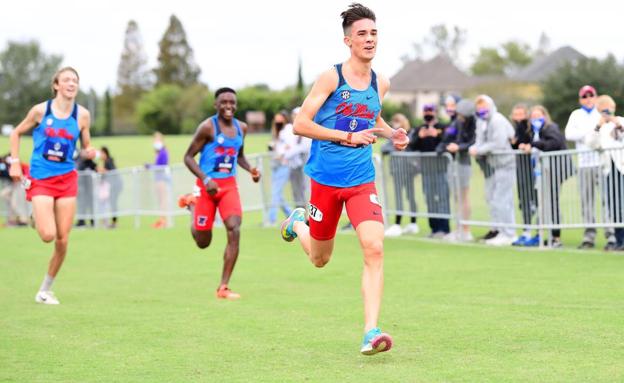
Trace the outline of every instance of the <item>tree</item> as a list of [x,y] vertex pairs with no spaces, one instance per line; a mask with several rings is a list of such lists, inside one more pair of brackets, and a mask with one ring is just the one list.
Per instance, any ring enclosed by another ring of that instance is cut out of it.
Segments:
[[478,55],[471,67],[471,72],[475,75],[503,75],[505,71],[506,62],[499,52],[497,48],[485,48],[481,47]]
[[117,95],[115,98],[115,111],[120,116],[130,116],[134,113],[136,101],[141,97],[139,96],[150,87],[150,73],[147,67],[147,56],[144,50],[142,39],[137,23],[132,19],[128,23],[125,34],[124,45],[117,71]]
[[532,62],[533,58],[533,54],[531,48],[528,44],[513,40],[504,43],[497,47],[482,47],[474,62],[471,67],[472,73],[476,75],[508,75],[526,66]]
[[33,105],[51,97],[51,80],[62,61],[62,55],[49,55],[42,51],[38,42],[32,41],[27,43],[9,42],[7,48],[0,53],[0,123],[18,124]]
[[198,83],[198,79],[201,71],[194,60],[193,51],[187,40],[185,31],[179,19],[175,15],[171,15],[169,25],[159,44],[160,51],[158,57],[158,67],[154,70],[156,77],[156,85],[173,84],[183,87],[189,86]]
[[305,85],[302,70],[303,72],[301,58],[299,58],[298,67],[298,76],[295,91],[295,96],[294,103],[298,105],[300,105],[303,101],[305,97]]
[[113,110],[111,97],[109,89],[106,89],[104,96],[104,113],[103,134],[109,136],[113,134],[112,126],[113,114]]
[[544,56],[548,55],[551,51],[551,45],[550,38],[544,33],[546,32],[542,32],[539,39],[538,44],[538,46],[535,52],[535,56],[538,57]]
[[596,59],[584,59],[575,64],[568,63],[558,70],[545,80],[542,86],[543,95],[543,104],[549,111],[553,120],[563,128],[572,110],[578,108],[578,91],[583,85],[590,84],[596,88],[598,94],[608,94],[614,99],[617,105],[624,105],[624,66],[618,63],[613,54],[602,60]]
[[404,62],[415,59],[423,59],[425,55],[433,57],[442,54],[448,55],[453,61],[457,62],[459,58],[460,52],[466,41],[466,31],[455,25],[450,32],[445,24],[439,24],[431,27],[428,35],[420,42],[413,43],[413,54],[404,55],[400,58]]

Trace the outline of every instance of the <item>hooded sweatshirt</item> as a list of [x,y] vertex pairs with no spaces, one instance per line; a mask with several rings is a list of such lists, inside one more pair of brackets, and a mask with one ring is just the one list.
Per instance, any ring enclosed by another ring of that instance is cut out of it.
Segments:
[[[488,105],[489,113],[486,119],[477,118],[476,127],[476,136],[475,147],[478,155],[487,155],[495,152],[508,151],[512,151],[511,141],[515,133],[513,126],[502,114],[498,112],[495,104],[489,96],[482,95],[478,97],[485,99]],[[513,166],[515,163],[513,154],[505,155],[496,154],[487,156],[488,164],[494,168],[509,166]]]

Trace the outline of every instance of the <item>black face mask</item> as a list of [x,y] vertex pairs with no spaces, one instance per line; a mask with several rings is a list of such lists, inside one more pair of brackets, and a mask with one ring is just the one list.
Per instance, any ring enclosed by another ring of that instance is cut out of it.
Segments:
[[525,119],[521,120],[514,120],[514,123],[516,127],[527,127],[529,122],[528,123],[528,119]]
[[434,120],[435,117],[431,115],[424,115],[424,117],[423,117],[426,122],[430,122]]
[[279,131],[283,128],[285,124],[282,122],[276,122],[275,125],[276,129]]

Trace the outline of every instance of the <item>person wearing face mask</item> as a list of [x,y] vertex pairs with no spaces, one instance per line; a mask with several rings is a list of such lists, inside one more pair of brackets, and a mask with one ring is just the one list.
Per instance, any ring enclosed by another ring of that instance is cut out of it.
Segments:
[[[567,149],[564,137],[557,124],[552,121],[546,108],[540,105],[536,105],[530,109],[530,129],[527,134],[531,141],[527,143],[520,143],[517,148],[530,156],[532,148],[545,152],[563,150]],[[560,212],[559,201],[561,185],[571,173],[571,169],[566,158],[548,157],[542,164],[542,174],[544,185],[542,199],[539,203],[544,204],[545,210],[549,223],[560,224]],[[531,238],[529,232],[525,231],[521,237],[512,244],[516,246],[539,246],[541,238],[537,234]],[[561,248],[561,229],[553,229],[551,246],[555,248]],[[531,182],[534,188],[535,178],[532,172]],[[531,215],[527,224],[531,224],[531,218],[535,210],[533,210]],[[531,170],[535,170],[532,162]]]
[[[455,196],[455,200],[460,199],[461,213],[462,220],[469,220],[471,215],[471,207],[469,195],[469,190],[471,174],[471,159],[467,149],[475,143],[475,131],[476,127],[474,114],[475,112],[474,103],[468,100],[460,100],[456,106],[456,116],[453,121],[445,130],[440,143],[435,150],[439,153],[448,152],[452,154],[457,162],[457,174],[459,181],[459,196]],[[448,234],[444,239],[451,242],[455,242],[470,241],[474,240],[470,230],[469,226],[464,224],[455,231]]]
[[[600,161],[598,153],[594,151],[590,151],[590,147],[586,145],[586,140],[592,133],[602,116],[595,107],[597,92],[591,85],[585,85],[579,91],[579,98],[580,108],[572,111],[565,129],[565,136],[567,140],[575,143],[576,149],[589,151],[578,154],[578,176],[581,199],[581,211],[584,224],[592,224],[596,222],[595,211],[595,203],[596,189],[600,183]],[[583,242],[577,248],[582,249],[590,249],[595,247],[596,233],[596,228],[585,228]],[[605,228],[604,233],[607,243],[604,250],[612,250],[617,246],[613,228]],[[601,211],[608,212],[603,205]],[[605,221],[610,218],[604,216]],[[603,201],[607,200],[604,195]]]
[[449,94],[445,99],[445,111],[450,121],[449,120],[449,125],[454,122],[457,116],[457,103],[461,101],[461,97],[457,96],[459,95]]
[[[169,211],[168,207],[171,178],[170,177],[170,171],[168,167],[169,163],[169,154],[164,142],[164,136],[159,132],[155,132],[153,136],[153,147],[156,156],[152,168],[154,172],[157,199],[159,207],[161,211]],[[166,216],[160,216],[152,225],[152,227],[158,229],[166,227],[168,222]]]
[[511,151],[511,142],[514,136],[514,129],[507,119],[497,111],[496,105],[488,95],[479,95],[476,100],[476,112],[478,119],[477,123],[475,144],[469,148],[469,153],[475,157],[479,156],[482,160],[481,165],[485,175],[485,186],[486,200],[489,205],[491,220],[495,226],[494,230],[499,233],[484,242],[489,245],[498,246],[510,245],[516,240],[515,235],[515,230],[509,226],[515,224],[515,212],[513,198],[513,185],[515,181],[515,160],[513,154],[502,154],[497,152]]
[[[596,105],[601,117],[593,132],[587,137],[585,143],[592,148],[602,150],[600,157],[602,168],[602,175],[606,176],[604,190],[610,215],[611,222],[621,224],[624,220],[624,208],[623,204],[624,198],[624,118],[615,115],[616,105],[613,99],[607,95],[602,95],[596,99]],[[624,251],[624,228],[619,227],[614,229],[616,243],[614,248],[604,250],[611,250]]]
[[[395,207],[398,212],[403,212],[403,202],[404,190],[406,195],[411,213],[417,214],[417,206],[414,187],[414,180],[419,170],[420,163],[413,157],[401,156],[390,156],[390,172],[392,176],[395,196]],[[397,213],[395,217],[395,223],[386,229],[385,234],[386,237],[397,237],[403,234],[417,234],[419,231],[416,215],[410,216],[410,223],[403,228],[401,228],[402,213]],[[400,113],[398,113],[392,116],[391,124],[394,129],[403,129],[408,133],[408,137],[413,136],[416,130],[410,128],[410,123],[406,116]],[[381,149],[383,155],[387,155],[396,151],[391,140],[387,140]],[[405,151],[414,151],[413,146],[408,145]],[[412,138],[411,140],[416,141]]]
[[271,205],[269,209],[267,226],[272,226],[276,225],[278,208],[282,208],[281,209],[287,218],[291,214],[291,209],[285,199],[283,194],[285,186],[289,179],[290,169],[288,163],[289,162],[288,153],[292,145],[292,140],[288,132],[285,128],[288,122],[288,114],[284,111],[280,111],[275,115],[272,126],[272,139],[271,144],[273,156],[271,163]]
[[[425,157],[421,158],[422,179],[423,190],[425,197],[429,214],[450,214],[450,203],[449,188],[447,174],[447,165],[445,159],[437,157]],[[426,104],[423,108],[423,114],[424,124],[419,127],[415,136],[415,140],[411,144],[416,151],[425,152],[436,152],[437,147],[441,141],[445,126],[438,121],[436,113],[436,106],[432,104]],[[430,237],[440,239],[450,233],[449,220],[444,218],[429,218],[429,225],[431,229]]]

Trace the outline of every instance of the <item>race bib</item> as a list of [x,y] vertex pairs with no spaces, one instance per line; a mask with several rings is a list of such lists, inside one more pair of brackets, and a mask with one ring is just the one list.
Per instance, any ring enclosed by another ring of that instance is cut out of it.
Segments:
[[[335,125],[335,129],[349,133],[354,133],[359,132],[365,130],[369,128],[369,120],[352,117],[342,117],[337,120]],[[343,146],[351,147],[355,148],[362,147],[362,145],[357,145],[349,144],[345,142],[338,143]]]
[[67,158],[68,153],[69,149],[69,144],[65,143],[56,140],[46,139],[43,150],[43,157],[49,161],[56,162],[64,162]]
[[214,171],[224,173],[231,173],[233,169],[235,157],[227,154],[216,157],[215,166]]

